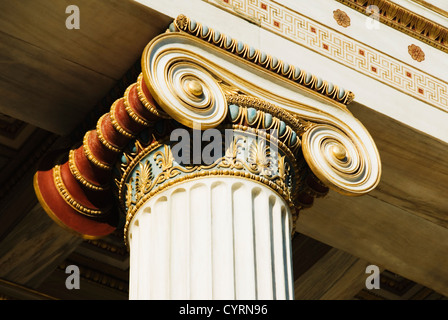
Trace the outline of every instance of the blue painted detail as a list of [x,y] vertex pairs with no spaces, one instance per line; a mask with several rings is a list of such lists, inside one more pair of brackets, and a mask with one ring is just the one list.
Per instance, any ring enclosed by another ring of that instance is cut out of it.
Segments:
[[226,37],[226,47],[230,47],[230,46],[232,42],[232,38],[230,37]]
[[128,148],[131,153],[135,153],[137,150],[135,143],[131,142],[130,144],[129,142]]
[[290,144],[293,145],[297,142],[297,136],[296,132],[293,131],[292,134],[290,141]]
[[171,32],[175,32],[176,30],[174,23],[171,23],[169,26],[169,31]]
[[249,58],[253,58],[255,54],[255,49],[252,47],[250,47],[249,50]]
[[248,120],[249,124],[251,124],[255,121],[257,114],[257,110],[253,108],[248,108],[247,110]]
[[294,74],[294,78],[298,78],[301,72],[301,69],[299,67],[295,67]]
[[267,54],[265,52],[261,52],[260,58],[260,62],[263,63],[265,62],[267,58]]
[[272,64],[271,62],[272,68],[273,68],[277,67],[278,63],[278,59],[276,57],[272,57]]
[[[162,168],[157,162],[157,157],[153,156],[160,151],[164,154],[164,146],[161,145],[143,156],[139,161],[141,163],[147,162],[151,166],[153,181],[158,181],[157,177],[158,177],[163,173]],[[136,181],[137,171],[141,170],[140,166],[136,162],[133,167],[129,168],[130,172],[126,179],[127,183],[133,180],[131,192],[132,199],[136,201]],[[286,185],[289,191],[293,191],[296,186],[294,176],[296,172],[292,169],[286,177]],[[188,170],[179,170],[179,174],[175,177],[183,177],[191,174],[191,171],[186,166],[188,164],[183,164],[179,162],[175,162],[172,164]],[[292,160],[280,147],[276,152],[280,156],[285,156],[285,159],[292,168],[294,167]],[[250,134],[244,134],[247,140],[245,146],[249,147],[253,141],[256,141],[256,137],[254,137]],[[253,173],[245,166],[238,168],[234,168],[243,175],[246,173]],[[211,168],[202,168],[197,170],[213,172],[217,167],[213,167]],[[168,180],[155,184],[154,188],[166,184]],[[241,108],[236,105],[230,105],[228,109],[232,108],[235,110]],[[281,122],[281,127],[285,128],[285,124]],[[123,156],[124,161],[126,161],[124,154]]]
[[317,79],[317,83],[316,87],[319,88],[323,85],[323,81],[319,76]]
[[307,73],[305,80],[305,84],[309,84],[312,78],[312,74],[311,73]]
[[334,87],[333,83],[329,82],[328,84],[327,91],[329,93],[331,93],[333,91]]
[[242,51],[244,47],[244,43],[240,41],[238,41],[237,45],[237,49],[238,53],[242,52]]
[[345,91],[342,87],[341,89],[340,87],[339,94],[338,98],[341,99],[342,99],[345,93]]
[[192,19],[191,21],[190,19],[190,30],[194,30],[195,29],[197,24],[196,21]]
[[286,74],[289,70],[290,67],[289,64],[285,62],[283,66],[283,73]]
[[232,121],[236,120],[237,116],[238,118],[239,110],[239,106],[234,104],[232,104],[229,106],[230,116]]
[[121,162],[124,164],[127,164],[127,159],[125,155],[123,154],[121,158]]
[[283,136],[286,130],[286,126],[285,122],[281,121],[280,120],[279,131],[279,137]]
[[219,41],[221,35],[219,31],[215,31],[214,37],[214,41],[217,42]]
[[202,36],[205,37],[208,33],[209,29],[208,26],[203,25],[202,32]]
[[268,113],[265,113],[264,120],[264,122],[265,128],[269,128],[272,125],[273,119],[272,115]]

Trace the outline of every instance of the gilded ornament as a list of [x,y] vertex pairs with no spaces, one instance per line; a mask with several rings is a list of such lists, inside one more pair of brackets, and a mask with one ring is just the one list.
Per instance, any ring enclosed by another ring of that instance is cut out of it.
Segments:
[[117,121],[115,113],[116,107],[120,100],[124,100],[124,98],[119,98],[121,99],[116,100],[112,105],[109,113],[110,119],[113,126],[119,133],[128,138],[131,139],[135,138],[135,135],[131,132],[130,132],[121,126],[119,122]]
[[130,105],[128,100],[129,92],[135,84],[133,84],[127,88],[124,95],[124,99],[123,103],[125,107],[125,109],[128,115],[137,123],[142,126],[148,126],[149,124],[149,122],[148,121],[144,119],[135,112],[134,111]]
[[107,114],[103,114],[105,115],[101,116],[97,123],[96,127],[96,131],[99,141],[108,149],[116,153],[121,153],[122,151],[119,147],[115,146],[109,142],[107,140],[104,136],[102,132],[102,123],[103,119],[107,116]]
[[146,162],[139,162],[139,168],[136,172],[134,184],[135,184],[136,201],[137,201],[144,196],[147,192],[147,191],[151,186],[153,177],[152,173],[152,169],[150,164],[148,160],[144,161]]
[[256,170],[253,170],[263,176],[272,176],[273,172],[272,171],[272,162],[270,148],[266,144],[265,139],[259,139],[257,140],[253,140],[249,147],[249,151],[248,158],[249,165],[255,167]]
[[86,216],[95,217],[106,214],[104,210],[98,210],[87,208],[74,199],[67,190],[62,179],[60,166],[56,165],[53,169],[53,177],[56,188],[58,192],[65,202],[75,210],[80,213]]
[[331,147],[331,151],[335,158],[339,159],[340,160],[344,160],[346,157],[346,150],[340,145],[338,144]]
[[172,168],[174,159],[170,148],[166,145],[164,145],[164,152],[160,151],[157,151],[154,155],[154,161],[155,159],[157,165],[163,170],[161,171],[166,171],[171,168]]
[[89,189],[96,191],[103,191],[109,189],[109,185],[96,185],[90,182],[86,179],[83,176],[80,172],[76,165],[75,158],[75,150],[70,150],[69,155],[69,159],[68,164],[69,162],[69,168],[72,174],[81,184]]
[[302,149],[305,160],[314,174],[316,176],[328,186],[343,194],[355,196],[364,194],[369,192],[375,188],[379,182],[381,171],[379,155],[376,149],[366,149],[360,142],[357,137],[330,125],[326,124],[315,124],[308,130],[304,134],[302,138]]
[[408,46],[408,52],[414,60],[418,61],[419,62],[423,61],[425,58],[425,54],[421,48],[413,44],[412,44]]
[[111,170],[112,166],[108,164],[102,162],[97,159],[96,158],[93,154],[90,148],[89,143],[89,136],[91,131],[87,131],[83,139],[83,149],[86,156],[91,163],[92,163],[97,167],[104,170]]
[[[231,142],[225,150],[225,155],[209,165],[190,165],[186,166],[175,164],[171,148],[166,144],[151,145],[129,160],[132,166],[126,168],[118,185],[122,186],[120,194],[124,201],[124,209],[132,215],[148,198],[170,186],[179,182],[201,177],[221,175],[230,175],[242,177],[261,182],[280,194],[288,201],[292,203],[292,193],[296,192],[292,188],[290,174],[298,175],[298,170],[290,171],[290,163],[285,159],[294,159],[294,155],[290,152],[288,147],[280,141],[274,141],[280,150],[284,150],[285,154],[280,158],[279,171],[274,165],[278,161],[273,159],[270,151],[266,143],[267,136],[263,131],[238,125],[233,125],[232,130],[236,133]],[[160,169],[153,177],[151,166]],[[248,150],[247,159],[244,150]],[[152,159],[151,164],[147,159]]]
[[290,166],[288,162],[285,160],[286,156],[279,156],[278,159],[278,173],[280,185],[282,185],[284,191],[286,189],[286,185],[288,177],[290,174]]
[[175,54],[159,45],[158,41],[163,42],[163,38],[159,37],[152,40],[146,47],[142,56],[142,72],[144,81],[157,104],[171,117],[180,123],[190,128],[200,127],[201,130],[217,127],[226,118],[228,109],[224,93],[215,75],[210,72],[201,64],[193,53],[187,51],[181,52],[175,50]]
[[350,26],[350,17],[343,11],[339,9],[333,11],[333,17],[338,24],[339,25],[343,27],[347,27]]
[[174,22],[178,27],[178,28],[183,29],[187,26],[188,22],[188,18],[184,15],[181,14],[176,18]]
[[[438,24],[391,1],[385,0],[336,0],[339,2],[364,14],[369,15],[373,14],[365,9],[369,6],[374,6],[378,8],[378,17],[381,22],[404,33],[428,44],[436,48],[445,52],[448,52],[448,28],[442,25]],[[421,1],[420,2],[425,3],[425,1]]]
[[187,89],[189,93],[193,95],[198,97],[202,95],[203,94],[203,90],[202,86],[199,81],[195,80],[191,80],[187,81]]
[[[219,36],[214,37],[215,31],[181,14],[176,21],[180,19],[187,22],[177,23],[179,30],[204,40],[214,45],[253,63],[293,81],[310,89],[326,96],[340,103],[347,104],[348,98],[352,93],[333,85],[330,87],[327,82],[285,62],[256,49],[225,35],[219,33]],[[343,25],[347,24],[347,19],[344,19]],[[200,31],[207,30],[207,32]],[[347,15],[348,21],[350,20]]]
[[125,198],[125,208],[128,210],[132,210],[133,205],[135,205],[135,201],[133,201],[133,185],[134,179],[135,178],[131,177],[128,183],[125,184],[126,193]]
[[171,118],[162,110],[161,110],[148,101],[148,100],[143,91],[142,85],[146,85],[143,78],[143,74],[141,72],[137,80],[137,94],[140,101],[144,106],[147,110],[156,116],[162,118],[167,119]]

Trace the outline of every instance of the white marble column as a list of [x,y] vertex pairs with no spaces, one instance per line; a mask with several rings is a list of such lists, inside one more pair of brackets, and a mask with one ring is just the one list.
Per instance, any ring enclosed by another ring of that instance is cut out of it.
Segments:
[[220,176],[203,178],[187,181],[167,189],[151,198],[137,211],[130,224],[128,234],[128,241],[130,248],[130,299],[285,299],[293,299],[293,286],[291,252],[291,229],[289,208],[286,203],[279,195],[263,184],[244,178]]

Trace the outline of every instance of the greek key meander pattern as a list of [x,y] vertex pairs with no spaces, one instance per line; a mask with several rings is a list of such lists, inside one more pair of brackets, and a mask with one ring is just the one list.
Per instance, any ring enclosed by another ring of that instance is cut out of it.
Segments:
[[334,31],[317,22],[306,17],[273,1],[265,0],[216,0],[212,2],[205,0],[203,1],[213,4],[220,8],[235,14],[241,14],[252,18],[263,28],[301,45],[394,88],[429,104],[441,110],[448,112],[448,83],[436,78],[375,49]]

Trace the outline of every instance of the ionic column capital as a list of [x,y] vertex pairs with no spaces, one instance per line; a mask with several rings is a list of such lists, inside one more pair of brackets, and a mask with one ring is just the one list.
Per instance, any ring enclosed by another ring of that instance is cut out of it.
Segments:
[[[313,204],[314,198],[325,195],[330,188],[347,195],[362,195],[372,190],[378,184],[381,172],[381,163],[376,146],[366,129],[345,107],[354,99],[354,94],[320,78],[192,20],[180,15],[171,25],[168,32],[153,39],[142,53],[142,72],[134,84],[130,85],[122,97],[114,102],[109,111],[99,119],[96,127],[85,134],[82,144],[38,171],[35,177],[35,189],[41,203],[56,221],[85,237],[101,237],[113,231],[126,216],[128,224],[137,208],[152,196],[172,185],[206,176],[236,176],[264,184],[282,197],[289,204],[295,218],[299,210]],[[207,161],[185,161],[187,152],[192,158],[208,153],[213,148],[214,152]],[[179,140],[185,132],[193,139],[190,153]],[[118,197],[122,213],[109,203],[112,196]],[[196,148],[194,136],[199,133],[200,146]],[[222,141],[217,147],[211,140],[212,136]],[[172,135],[175,130],[178,137],[173,140]]]

